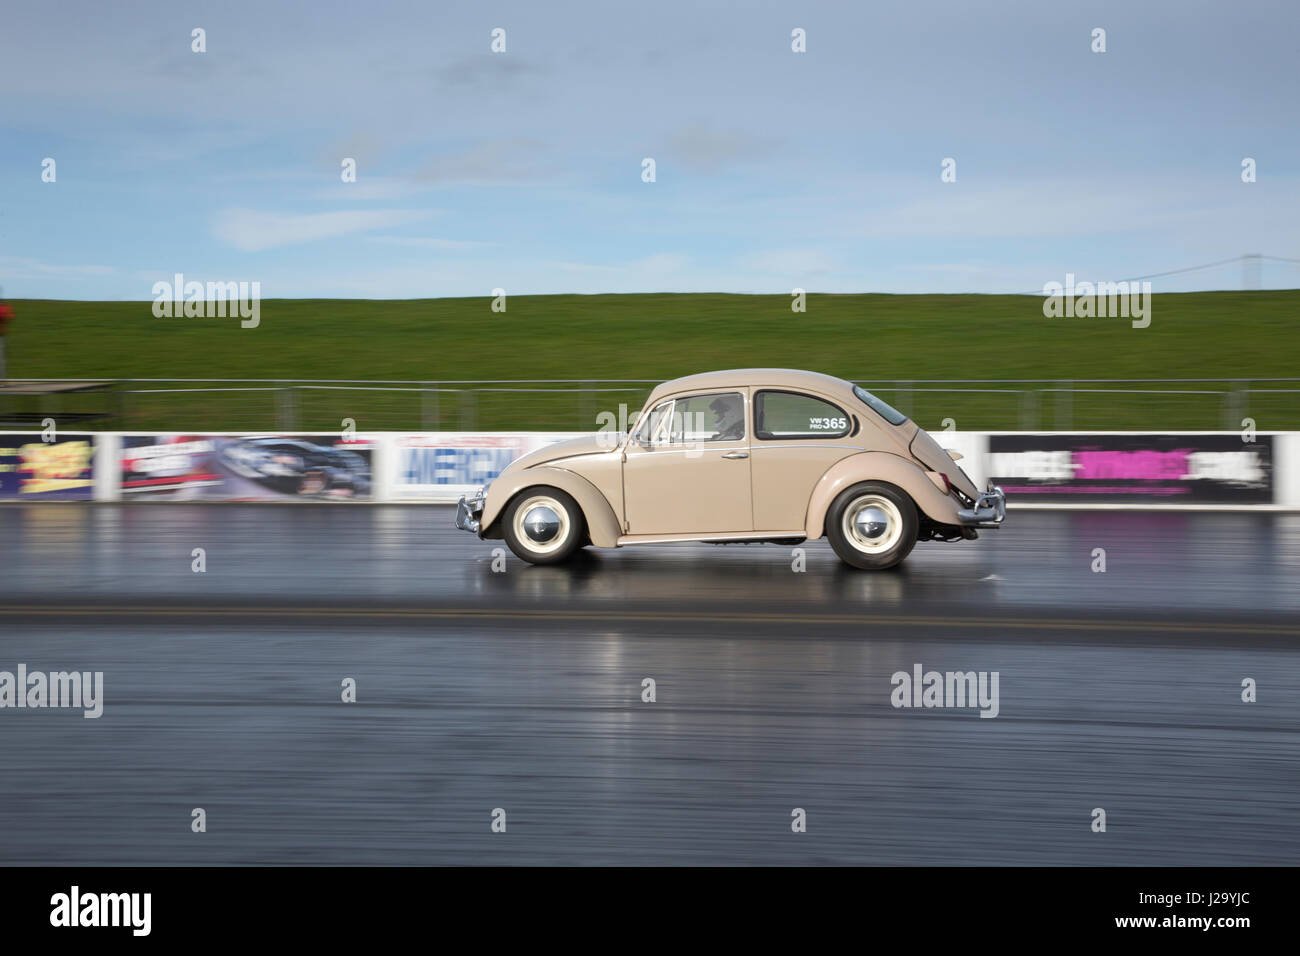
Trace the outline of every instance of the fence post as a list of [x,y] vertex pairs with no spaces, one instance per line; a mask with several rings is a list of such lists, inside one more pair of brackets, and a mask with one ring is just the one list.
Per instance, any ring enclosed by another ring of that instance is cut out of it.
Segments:
[[438,390],[422,389],[422,430],[427,431],[438,431],[440,423],[439,395]]
[[1241,381],[1233,381],[1229,386],[1229,391],[1225,397],[1224,410],[1225,414],[1224,425],[1225,430],[1232,431],[1239,431],[1242,427],[1241,422],[1249,413],[1249,387],[1244,387]]
[[1020,431],[1037,431],[1039,398],[1040,392],[1036,389],[1023,389],[1021,395]]
[[460,430],[465,431],[475,431],[477,423],[477,392],[471,388],[459,391],[460,401]]
[[595,423],[596,411],[594,404],[593,384],[589,382],[581,382],[579,398],[580,406],[579,410],[580,420],[576,430],[583,431],[594,431],[596,427]]
[[1058,389],[1053,430],[1060,431],[1068,431],[1072,429],[1073,396],[1074,383],[1070,381],[1057,383]]
[[895,395],[900,403],[898,411],[910,418],[914,417],[912,395],[912,381],[896,381]]
[[287,382],[281,382],[276,393],[277,401],[277,428],[283,432],[296,430],[295,388]]

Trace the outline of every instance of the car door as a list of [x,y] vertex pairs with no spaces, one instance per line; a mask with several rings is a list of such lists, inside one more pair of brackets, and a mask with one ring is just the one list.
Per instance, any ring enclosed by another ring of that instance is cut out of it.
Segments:
[[747,390],[718,390],[677,396],[654,407],[627,444],[623,466],[626,533],[632,535],[745,533],[753,530],[750,479],[750,416]]

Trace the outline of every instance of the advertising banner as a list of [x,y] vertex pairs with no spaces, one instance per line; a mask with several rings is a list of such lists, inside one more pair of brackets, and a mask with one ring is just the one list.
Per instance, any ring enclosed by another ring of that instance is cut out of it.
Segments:
[[578,433],[516,433],[486,434],[464,433],[426,433],[395,435],[390,466],[392,470],[390,486],[394,500],[450,500],[462,494],[471,493],[494,479],[515,459],[555,441],[576,437]]
[[989,435],[987,475],[1006,491],[1011,504],[1046,503],[1061,505],[1096,503],[1166,505],[1227,505],[1272,504],[1274,493],[1274,437],[1258,434],[1252,443],[1235,434],[1163,435],[1111,434],[1103,435]]
[[[571,432],[429,433],[375,433],[345,437],[340,435],[68,434],[46,443],[39,432],[0,433],[0,500],[111,500],[448,502],[490,483],[516,459],[558,441],[579,437]],[[1231,507],[1263,506],[1300,508],[1300,433],[1256,434],[1251,442],[1236,433],[1138,434],[937,433],[941,443],[964,453],[961,465],[981,487],[989,478],[1006,489],[1010,506],[1035,505],[1059,508],[1094,505]]]
[[123,435],[121,453],[121,494],[123,499],[158,498],[181,500],[271,500],[371,500],[373,441],[364,436],[315,435],[212,436],[179,434],[156,436]]
[[91,500],[94,489],[94,436],[87,434],[62,435],[50,442],[44,442],[40,433],[0,435],[0,500]]

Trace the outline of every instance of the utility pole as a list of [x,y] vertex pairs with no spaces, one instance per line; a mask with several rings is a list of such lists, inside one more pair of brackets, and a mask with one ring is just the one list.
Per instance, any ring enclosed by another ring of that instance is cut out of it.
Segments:
[[1241,258],[1242,266],[1242,290],[1247,291],[1256,291],[1261,288],[1262,280],[1262,259],[1259,253],[1244,254]]

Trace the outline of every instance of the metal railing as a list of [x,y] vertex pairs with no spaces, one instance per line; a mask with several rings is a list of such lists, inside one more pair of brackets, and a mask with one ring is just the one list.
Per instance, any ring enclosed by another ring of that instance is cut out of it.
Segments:
[[[662,380],[400,380],[129,379],[11,380],[0,387],[0,428],[27,427],[45,417],[81,423],[87,429],[159,431],[336,431],[350,418],[357,430],[464,431],[489,430],[593,430],[613,416],[617,423],[640,410],[650,390]],[[885,380],[863,378],[861,384],[930,430],[950,426],[959,430],[1240,430],[1247,418],[1260,430],[1300,429],[1300,378],[1271,379]]]

